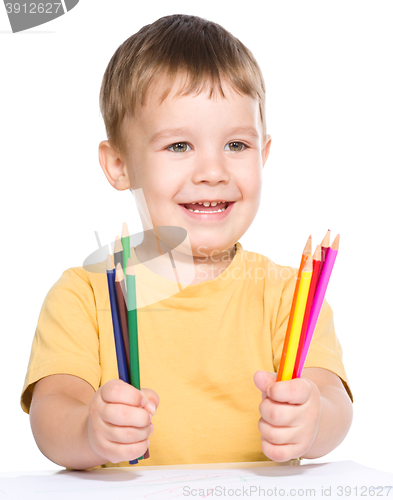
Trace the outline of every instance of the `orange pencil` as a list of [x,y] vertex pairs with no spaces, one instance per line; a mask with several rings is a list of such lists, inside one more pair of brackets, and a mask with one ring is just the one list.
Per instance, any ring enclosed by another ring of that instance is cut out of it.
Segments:
[[280,381],[282,378],[283,371],[287,352],[292,325],[296,302],[300,283],[301,274],[307,259],[311,254],[312,243],[310,235],[304,248],[298,272],[297,277],[296,285],[292,302],[287,328],[284,344],[277,377],[277,381]]

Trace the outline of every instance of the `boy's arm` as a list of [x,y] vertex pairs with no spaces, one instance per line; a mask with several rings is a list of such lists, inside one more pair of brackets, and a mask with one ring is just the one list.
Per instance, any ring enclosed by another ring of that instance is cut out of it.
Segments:
[[143,390],[152,402],[148,402],[141,392],[120,380],[111,380],[95,391],[86,381],[72,375],[58,374],[43,378],[35,384],[30,411],[30,421],[35,440],[42,453],[53,462],[66,467],[77,469],[86,469],[101,465],[109,461],[116,463],[136,458],[144,454],[148,445],[147,437],[151,434],[150,420],[158,404],[158,397],[153,391]]
[[262,435],[262,450],[266,456],[276,461],[285,461],[296,457],[311,458],[318,458],[330,452],[342,442],[349,430],[352,420],[352,403],[339,377],[328,370],[320,368],[305,368],[300,379],[276,382],[276,376],[262,371],[256,373],[254,379],[257,386],[262,392],[263,400],[260,406],[261,418],[259,422],[259,428]]
[[334,373],[328,370],[320,368],[303,368],[303,378],[312,381],[318,387],[321,399],[321,411],[317,434],[312,446],[301,456],[308,459],[317,458],[325,455],[337,447],[345,438],[351,426],[353,415],[353,406],[348,394],[344,387],[340,378]]

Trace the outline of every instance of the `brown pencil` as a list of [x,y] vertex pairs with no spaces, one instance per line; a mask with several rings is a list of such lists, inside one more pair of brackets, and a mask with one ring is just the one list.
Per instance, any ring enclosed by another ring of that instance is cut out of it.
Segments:
[[116,288],[116,297],[118,305],[119,315],[122,334],[125,349],[128,371],[130,376],[130,354],[129,349],[128,328],[128,324],[126,302],[126,295],[124,275],[120,262],[118,262],[116,266],[115,284]]
[[117,268],[117,264],[120,263],[122,268],[123,268],[123,247],[119,236],[117,235],[115,239],[114,250],[114,258],[115,268]]

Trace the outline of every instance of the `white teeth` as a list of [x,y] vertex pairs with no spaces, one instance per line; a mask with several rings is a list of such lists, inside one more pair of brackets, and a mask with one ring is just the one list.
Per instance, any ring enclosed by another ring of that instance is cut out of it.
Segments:
[[196,209],[197,210],[188,209],[189,211],[197,213],[215,213],[222,212],[226,210],[226,208],[222,208],[224,209],[220,209],[216,211],[206,211],[198,210]]

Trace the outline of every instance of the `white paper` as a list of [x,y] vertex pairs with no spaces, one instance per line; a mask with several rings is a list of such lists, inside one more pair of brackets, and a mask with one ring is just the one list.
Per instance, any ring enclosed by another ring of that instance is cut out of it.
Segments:
[[62,471],[51,474],[46,473],[38,474],[21,473],[17,477],[0,477],[0,499],[59,500],[120,500],[141,498],[155,500],[177,498],[286,498],[314,498],[318,499],[331,498],[339,499],[348,498],[393,498],[393,474],[372,469],[350,461],[309,464],[305,465],[206,470],[185,469],[165,470],[141,470],[129,468],[91,470],[87,471]]

